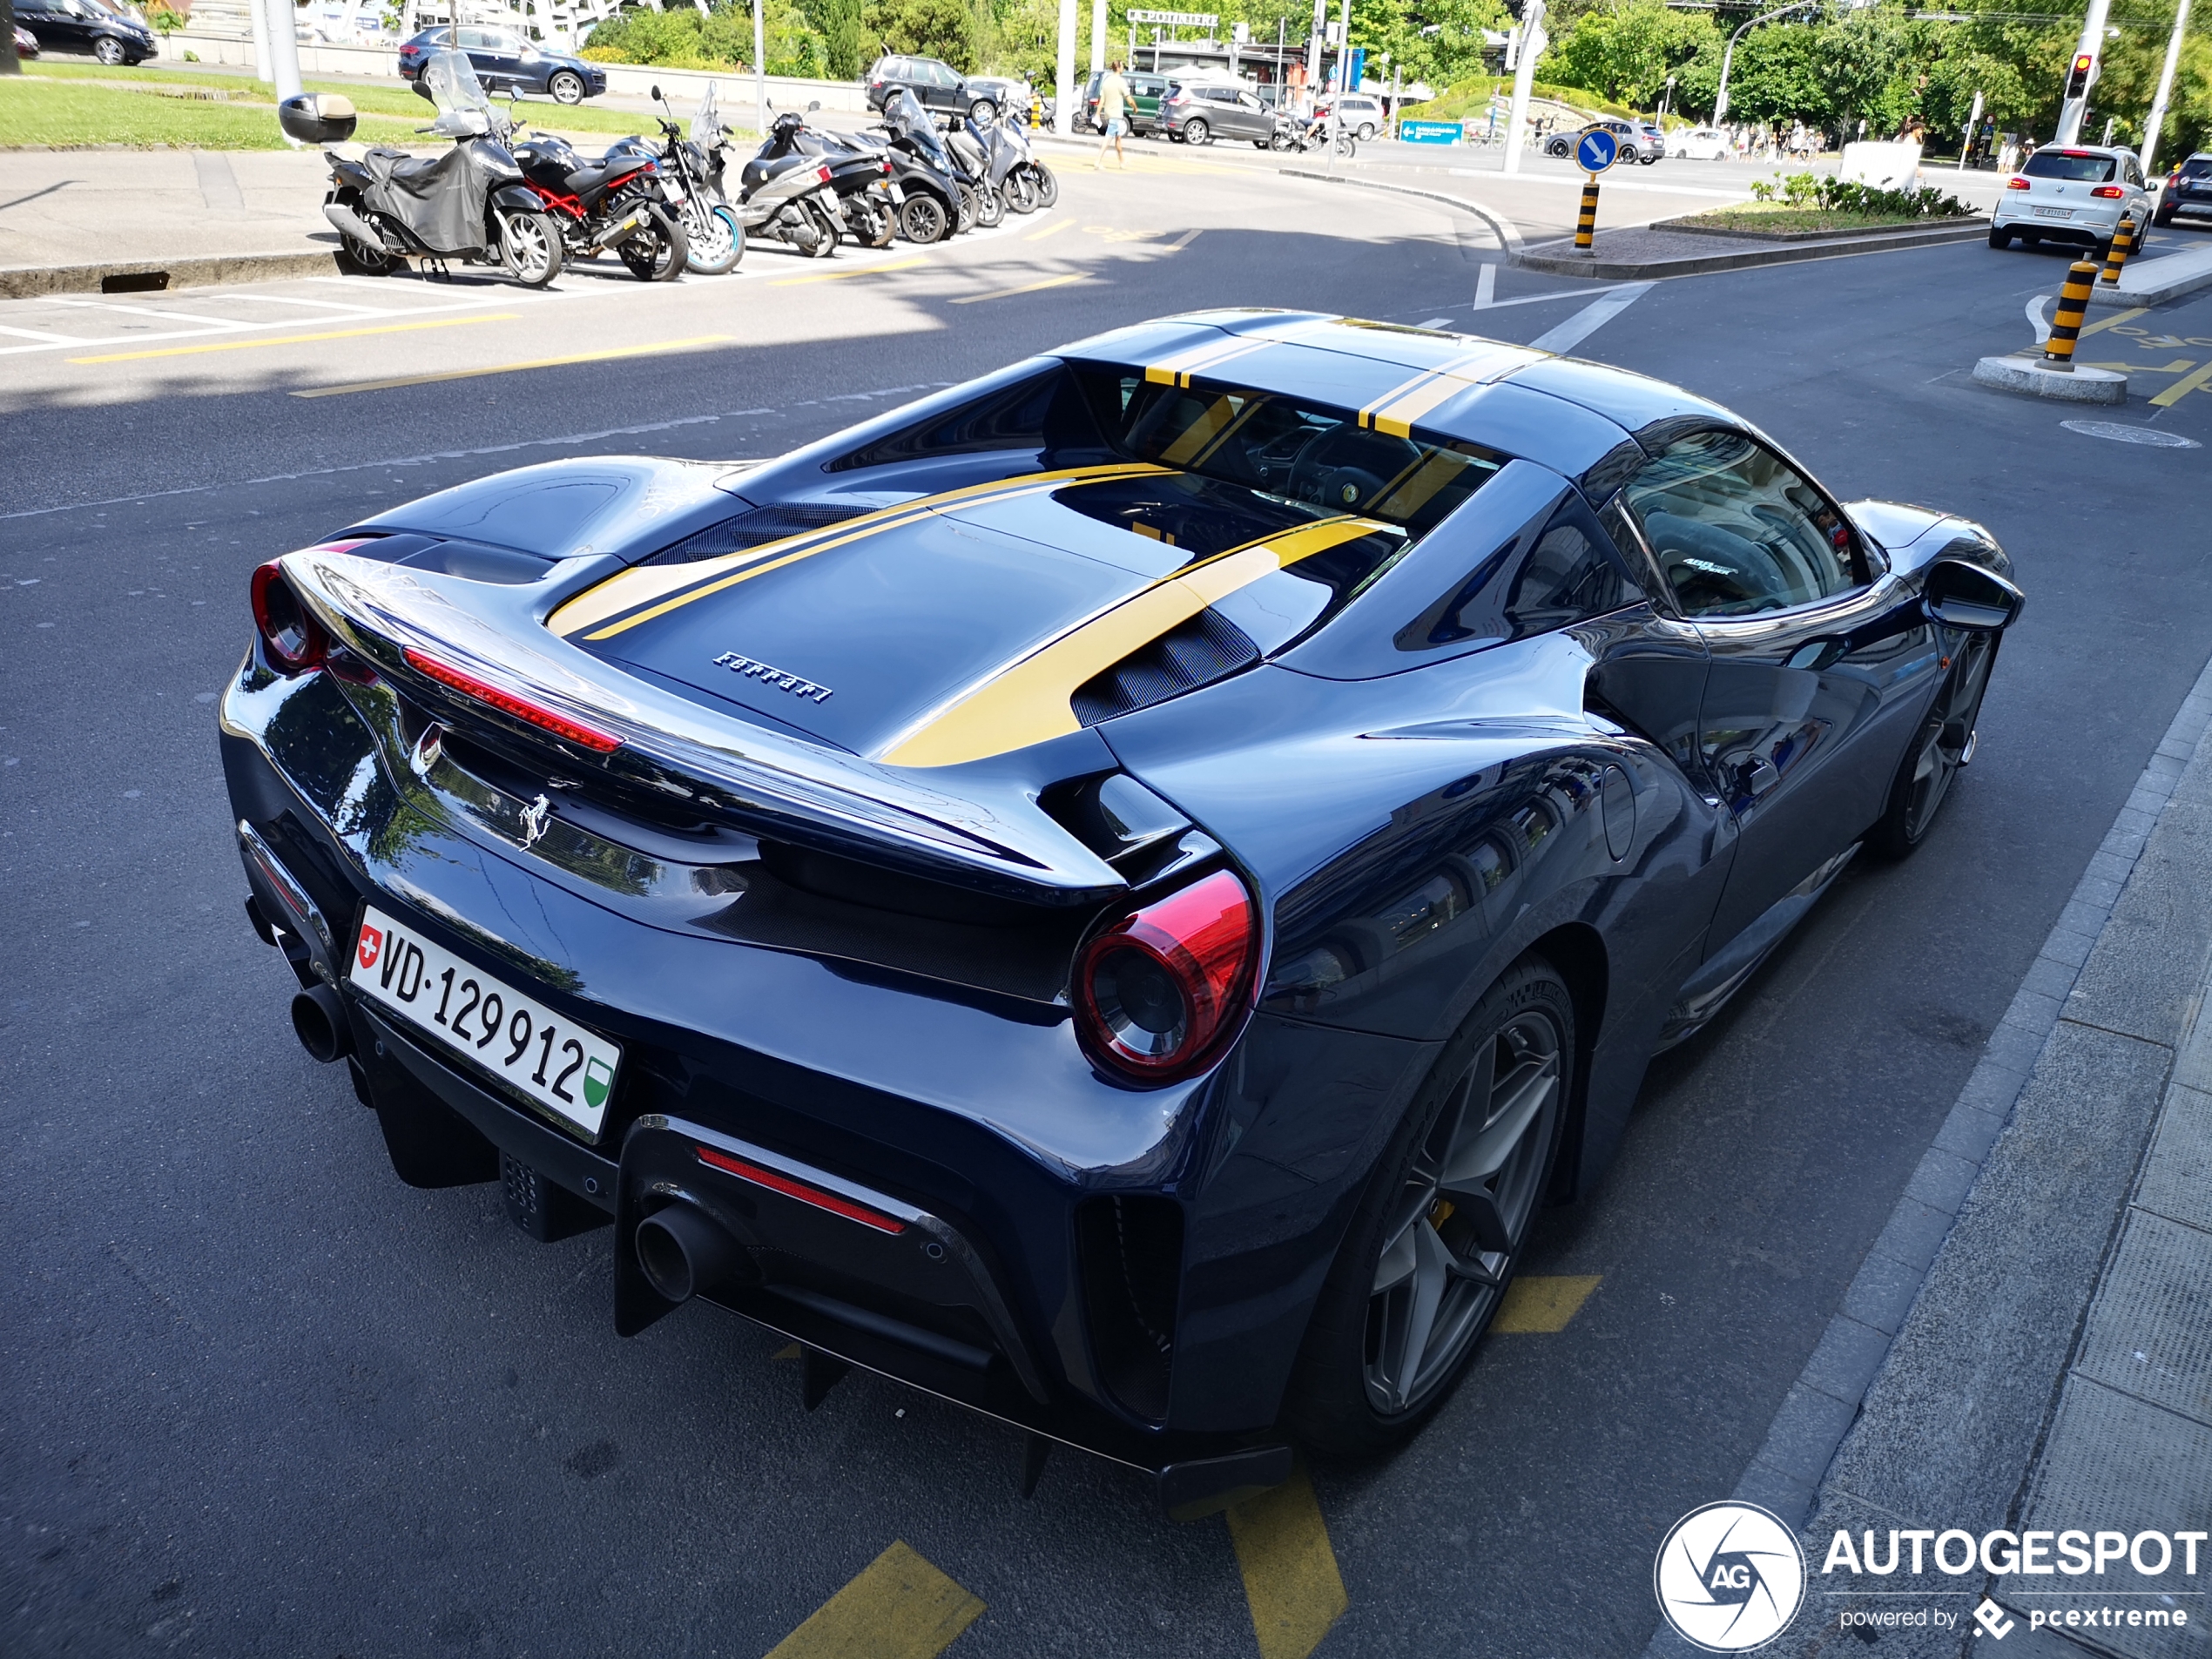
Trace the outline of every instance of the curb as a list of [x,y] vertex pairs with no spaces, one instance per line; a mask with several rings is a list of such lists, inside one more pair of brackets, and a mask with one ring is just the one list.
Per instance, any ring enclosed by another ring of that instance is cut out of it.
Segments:
[[1285,166],[1278,170],[1282,176],[1310,180],[1353,185],[1427,199],[1460,209],[1482,219],[1500,241],[1511,263],[1521,263],[1525,243],[1521,233],[1507,219],[1493,210],[1462,198],[1437,192],[1302,168]]
[[1513,262],[1525,268],[1558,274],[1587,276],[1607,280],[1631,280],[1708,273],[1808,260],[1979,240],[1986,237],[1986,228],[1979,224],[1885,235],[1862,236],[1677,259],[1635,262],[1516,252]]
[[2060,401],[2094,404],[2119,404],[2126,402],[2128,381],[2124,374],[2080,365],[2067,370],[2052,368],[2038,358],[2018,355],[1991,355],[1979,358],[1971,377],[1976,383],[2000,389]]
[[165,260],[144,260],[45,266],[0,266],[0,299],[30,298],[51,293],[119,292],[155,292],[178,287],[253,282],[330,273],[335,270],[332,249],[322,248],[301,253],[199,256]]
[[[1652,221],[1646,228],[1720,239],[1787,245],[1836,240],[1836,233],[1815,231],[1768,232],[1728,227],[1699,223],[1696,214]],[[1871,227],[1857,233],[1869,241],[1882,243],[1932,227],[1909,223],[1892,226]],[[1945,221],[1940,229],[1963,228],[1972,226],[1986,233],[1989,221],[1987,214],[1971,214]]]
[[[2212,662],[2195,680],[2067,903],[1975,1068],[1732,1494],[1736,1501],[1762,1505],[1802,1534],[1817,1514],[1890,1517],[1945,1502],[1921,1495],[1944,1482],[1981,1488],[1979,1506],[1952,1498],[1953,1525],[2003,1523],[2033,1469],[2083,1318],[2124,1214],[2171,1059],[2156,1060],[2157,1039],[2116,1031],[2108,1005],[2147,981],[2162,984],[2177,907],[2155,889],[2177,879],[2152,848],[2187,769],[2212,753]],[[2087,1233],[2053,1239],[2046,1273],[2021,1264],[2010,1248],[2042,1217],[2020,1217],[2020,1170],[2049,1164],[2050,1143],[2082,1135],[2082,1101],[2101,1089],[2121,1090],[2131,1101],[2094,1100],[2088,1136],[2098,1168],[2067,1172],[2067,1195],[2089,1216]],[[2022,1323],[2042,1351],[1979,1352],[1972,1331],[1948,1339],[1941,1327],[1960,1311],[1936,1305],[1985,1270],[1993,1236],[2006,1243],[2005,1260],[2040,1303]],[[2020,1417],[2012,1447],[1978,1446],[1940,1415],[1940,1403],[1958,1404],[1980,1424],[2000,1420],[2007,1388]],[[2096,1071],[2074,1049],[2127,1047],[2137,1070],[2159,1073],[2150,1107],[2127,1116],[2144,1080]],[[1853,1465],[1887,1469],[1916,1489],[1902,1496],[1845,1489]],[[1644,1659],[1681,1659],[1695,1651],[1661,1621]],[[1831,1631],[1802,1625],[1792,1647],[1818,1649]],[[2212,937],[2212,917],[2193,917],[2194,927],[2200,958]],[[2179,995],[2192,995],[2202,975],[2201,961]],[[2106,1190],[2080,1201],[2081,1190],[2102,1181]],[[1938,1375],[1946,1363],[1969,1375]]]
[[[2109,284],[2099,281],[2091,291],[2091,307],[2148,307],[2212,286],[2212,261],[2190,257],[2201,250],[2191,250],[2189,254],[2161,255],[2124,271],[2120,283]],[[2157,266],[2175,258],[2186,259],[2194,269],[2157,280]],[[2152,279],[2142,287],[2131,286],[2129,277]]]

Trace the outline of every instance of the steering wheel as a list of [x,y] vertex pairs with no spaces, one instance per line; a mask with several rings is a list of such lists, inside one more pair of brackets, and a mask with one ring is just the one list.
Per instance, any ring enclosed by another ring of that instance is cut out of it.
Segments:
[[1286,495],[1337,514],[1373,506],[1389,480],[1400,475],[1419,458],[1419,448],[1407,441],[1339,425],[1318,433],[1299,450],[1290,469]]

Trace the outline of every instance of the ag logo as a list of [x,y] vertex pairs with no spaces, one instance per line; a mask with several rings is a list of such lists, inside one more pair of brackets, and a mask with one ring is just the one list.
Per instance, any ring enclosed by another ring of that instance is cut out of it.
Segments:
[[1669,1624],[1685,1640],[1710,1653],[1739,1653],[1763,1647],[1786,1629],[1802,1602],[1805,1575],[1804,1561],[1793,1532],[1771,1513],[1755,1506],[1724,1501],[1703,1507],[1681,1518],[1660,1547],[1655,1568],[1656,1596]]
[[383,941],[382,931],[366,924],[361,930],[358,945],[358,958],[360,965],[363,969],[373,968],[378,960]]

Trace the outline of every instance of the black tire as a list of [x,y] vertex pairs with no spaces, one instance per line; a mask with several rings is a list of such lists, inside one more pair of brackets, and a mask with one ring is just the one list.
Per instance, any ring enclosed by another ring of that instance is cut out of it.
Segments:
[[1293,148],[1295,141],[1289,133],[1278,129],[1267,141],[1269,148],[1276,152],[1286,152]]
[[941,200],[933,194],[917,192],[908,196],[900,207],[897,217],[900,233],[918,245],[930,244],[945,239],[949,233],[950,219]]
[[976,226],[981,211],[980,197],[973,186],[961,183],[956,185],[959,198],[955,233],[968,233]]
[[971,104],[968,111],[969,117],[979,125],[988,125],[995,118],[998,108],[993,100],[981,98]]
[[2155,227],[2168,227],[2173,225],[2175,216],[2175,211],[2167,210],[2154,213],[2152,223]]
[[1204,118],[1193,118],[1185,123],[1183,134],[1184,142],[1192,145],[1203,145],[1210,141],[1211,136],[1209,125]]
[[527,287],[542,288],[549,285],[561,272],[563,246],[560,230],[550,214],[541,212],[523,212],[501,215],[499,250],[502,264],[516,281]]
[[1045,163],[1039,161],[1031,164],[1030,176],[1035,190],[1036,203],[1040,208],[1050,208],[1056,205],[1058,195],[1058,187],[1056,177]]
[[1893,778],[1883,813],[1866,835],[1866,846],[1878,856],[1893,861],[1909,856],[1925,840],[1957,775],[1972,759],[1979,711],[2000,641],[1995,634],[1973,633],[1958,647],[1952,665],[1912,738]]
[[128,58],[128,54],[123,44],[111,37],[103,37],[95,41],[94,55],[98,62],[105,66],[112,67],[124,65]]
[[374,277],[391,275],[400,262],[397,258],[381,247],[373,247],[354,237],[341,233],[340,246],[334,255],[336,267],[343,274]]
[[2014,238],[2013,231],[1992,225],[1987,234],[1988,246],[1993,249],[2003,250],[2009,249]]
[[1373,123],[1361,125],[1356,131],[1355,136],[1360,142],[1372,142],[1376,136],[1377,129]]
[[976,190],[977,206],[976,224],[982,229],[995,229],[1006,219],[1008,210],[1007,202],[1001,192],[987,184]]
[[616,246],[617,255],[631,273],[644,281],[669,280],[680,274],[688,259],[688,243],[680,224],[658,203],[648,203],[644,211],[644,226]]
[[1026,169],[1018,167],[1008,175],[999,192],[1008,210],[1019,216],[1025,216],[1036,211],[1039,205],[1035,187]]
[[554,74],[548,82],[548,92],[556,102],[564,105],[580,105],[585,96],[584,85],[580,77],[570,71],[562,71]]
[[[1285,1413],[1298,1439],[1318,1454],[1371,1457],[1406,1440],[1449,1394],[1503,1300],[1548,1188],[1574,1082],[1576,1048],[1573,997],[1550,963],[1529,954],[1513,964],[1478,1001],[1442,1054],[1379,1163],[1316,1303]],[[1425,1333],[1416,1323],[1423,1276],[1443,1287]],[[1454,1184],[1454,1198],[1443,1197],[1437,1178],[1443,1164],[1442,1175]],[[1480,1091],[1485,1117],[1475,1123],[1474,1097]],[[1406,1377],[1405,1349],[1418,1348]],[[1406,1272],[1385,1287],[1401,1262]],[[1494,1161],[1489,1175],[1471,1173]]]

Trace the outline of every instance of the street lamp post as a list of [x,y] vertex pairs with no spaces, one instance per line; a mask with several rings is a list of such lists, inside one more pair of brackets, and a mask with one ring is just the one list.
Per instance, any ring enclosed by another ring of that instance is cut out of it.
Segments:
[[1780,6],[1754,17],[1734,30],[1725,51],[1717,89],[1713,123],[1716,127],[1724,119],[1728,105],[1728,87],[1734,51],[1747,32],[1757,24],[1791,11],[1806,9],[1817,3],[1817,0],[1792,0],[1791,3]]
[[2167,114],[2190,7],[2190,0],[2181,0],[2150,113],[2146,123],[2141,163],[2147,174],[2152,170],[2155,153]]

